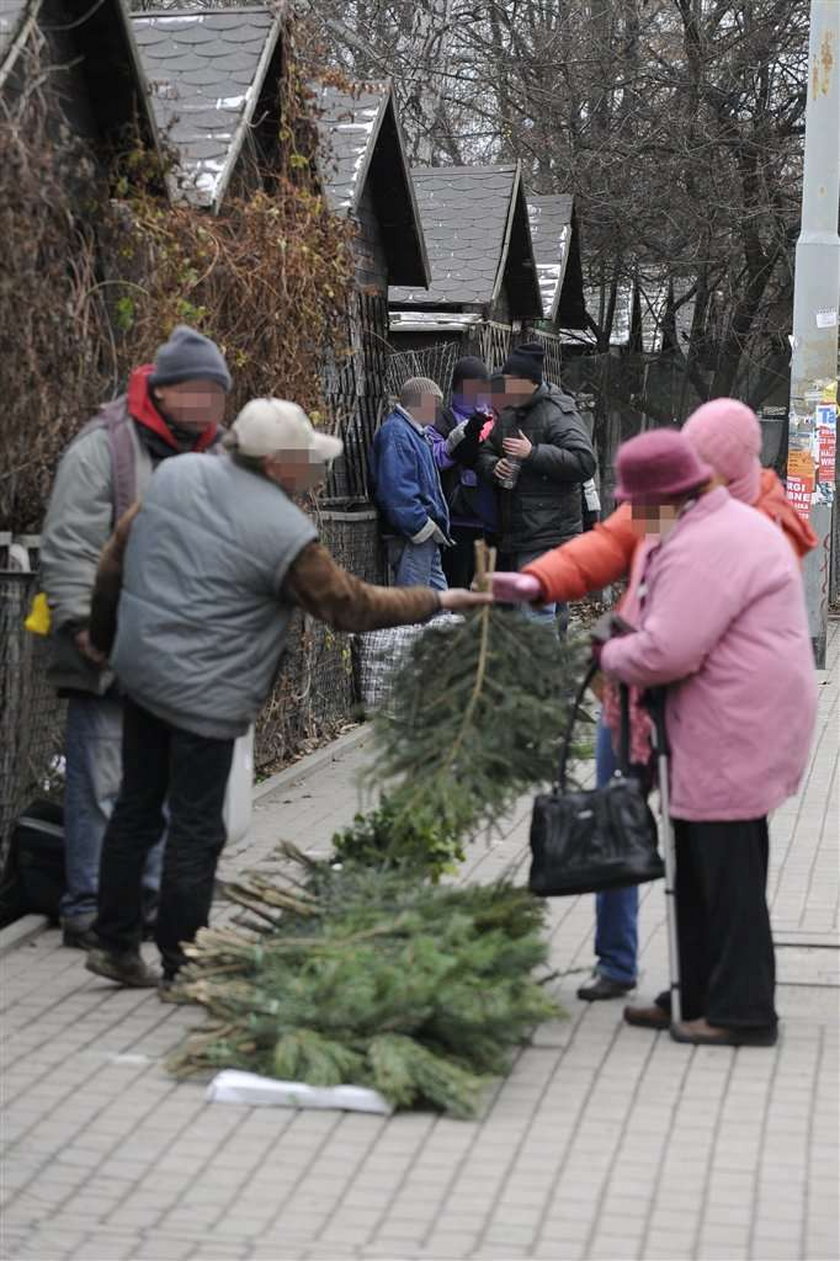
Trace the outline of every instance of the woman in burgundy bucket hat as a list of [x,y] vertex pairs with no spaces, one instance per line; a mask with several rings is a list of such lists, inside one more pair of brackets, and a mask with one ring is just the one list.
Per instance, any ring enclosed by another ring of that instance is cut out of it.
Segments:
[[[819,541],[807,522],[798,517],[774,471],[761,467],[761,426],[753,410],[734,398],[717,398],[696,408],[682,429],[683,435],[733,497],[761,512],[779,529],[800,561]],[[552,599],[560,602],[575,601],[629,579],[638,549],[645,544],[651,524],[633,520],[631,505],[626,502],[588,532],[546,553],[519,574],[496,573],[493,580],[497,598],[516,600]],[[588,1002],[618,999],[635,988],[637,976],[638,930],[637,924],[638,888],[634,887],[608,890],[596,895],[595,969],[592,976],[577,989],[578,997]],[[607,686],[596,736],[596,782],[603,787],[615,773],[619,709],[617,684]],[[634,760],[646,765],[650,759],[651,716],[634,699],[638,689],[631,689],[631,737]],[[632,587],[619,599],[618,610],[622,612],[634,595]]]
[[[667,687],[665,718],[671,758],[670,800],[677,852],[677,912],[683,1020],[670,1030],[677,1041],[714,1045],[771,1045],[776,1039],[774,951],[765,894],[768,854],[767,814],[797,790],[806,766],[816,710],[816,685],[800,573],[790,546],[769,520],[731,497],[681,433],[659,429],[628,441],[618,452],[619,497],[630,503],[636,526],[650,535],[634,557],[636,599],[622,614],[635,630],[604,643],[599,656],[606,674],[639,689]],[[670,1016],[665,1005],[626,1011],[630,1023],[665,1028]]]

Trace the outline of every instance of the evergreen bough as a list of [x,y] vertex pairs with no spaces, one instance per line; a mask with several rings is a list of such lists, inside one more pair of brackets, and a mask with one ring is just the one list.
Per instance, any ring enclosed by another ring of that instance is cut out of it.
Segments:
[[545,905],[506,879],[485,886],[443,887],[421,882],[412,871],[315,863],[287,845],[283,852],[305,875],[292,885],[252,874],[227,887],[228,896],[252,913],[244,928],[203,929],[186,951],[192,960],[181,983],[184,996],[205,1006],[212,1023],[190,1036],[169,1064],[177,1076],[232,1067],[325,1087],[350,1082],[374,1087],[397,1108],[427,1105],[457,1117],[475,1116],[491,1078],[508,1072],[513,1052],[536,1024],[559,1014],[558,1007],[532,974],[546,960],[547,947],[540,934]]
[[522,793],[553,780],[574,694],[585,667],[588,648],[579,642],[562,642],[543,625],[527,621],[515,611],[489,606],[463,620],[416,639],[394,680],[395,705],[374,718],[374,756],[367,780],[384,791],[377,810],[356,817],[353,826],[336,836],[336,855],[342,859],[395,864],[419,863],[435,879],[464,858],[463,841],[497,822]]

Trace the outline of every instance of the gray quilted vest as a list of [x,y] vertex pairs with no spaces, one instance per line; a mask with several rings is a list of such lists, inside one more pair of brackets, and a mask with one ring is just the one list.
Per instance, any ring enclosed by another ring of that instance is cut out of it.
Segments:
[[154,475],[127,544],[117,637],[111,661],[123,690],[135,702],[172,725],[212,738],[233,739],[245,733],[266,701],[283,651],[292,606],[281,594],[287,571],[304,546],[318,537],[313,523],[276,484],[235,464],[228,456],[212,459],[188,453],[163,463]]

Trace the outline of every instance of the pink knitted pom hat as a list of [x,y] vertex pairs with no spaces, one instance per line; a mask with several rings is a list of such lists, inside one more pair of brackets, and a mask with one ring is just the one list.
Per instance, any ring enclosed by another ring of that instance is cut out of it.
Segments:
[[760,424],[754,412],[744,404],[731,398],[719,398],[702,405],[688,419],[683,427],[682,432],[703,460],[710,464],[716,473],[725,480],[733,497],[752,505],[757,501],[760,492],[762,435]]

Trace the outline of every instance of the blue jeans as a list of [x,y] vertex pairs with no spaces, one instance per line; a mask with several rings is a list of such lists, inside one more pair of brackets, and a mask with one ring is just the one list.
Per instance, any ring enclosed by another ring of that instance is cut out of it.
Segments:
[[388,551],[390,564],[394,573],[394,581],[396,586],[423,586],[438,590],[446,590],[448,585],[442,569],[440,545],[430,540],[419,545],[403,540],[394,540],[389,542]]
[[[568,629],[569,613],[568,604],[552,602],[541,606],[535,606],[525,605],[521,607],[522,614],[527,620],[542,624],[563,639]],[[512,567],[518,571],[545,554],[545,549],[540,549],[536,551],[515,554],[512,560]]]
[[[92,696],[71,696],[68,702],[65,741],[66,774],[64,804],[66,890],[59,910],[63,919],[90,918],[96,914],[101,849],[106,828],[119,792],[122,776],[122,706],[119,701]],[[144,887],[148,901],[155,901],[160,884],[163,850],[162,840],[150,853],[144,876]]]
[[[597,960],[596,971],[607,978],[624,983],[634,983],[637,975],[637,938],[638,892],[637,885],[596,893],[596,927],[595,950]],[[596,748],[596,784],[603,787],[615,773],[616,759],[609,730],[601,717],[598,722]]]

